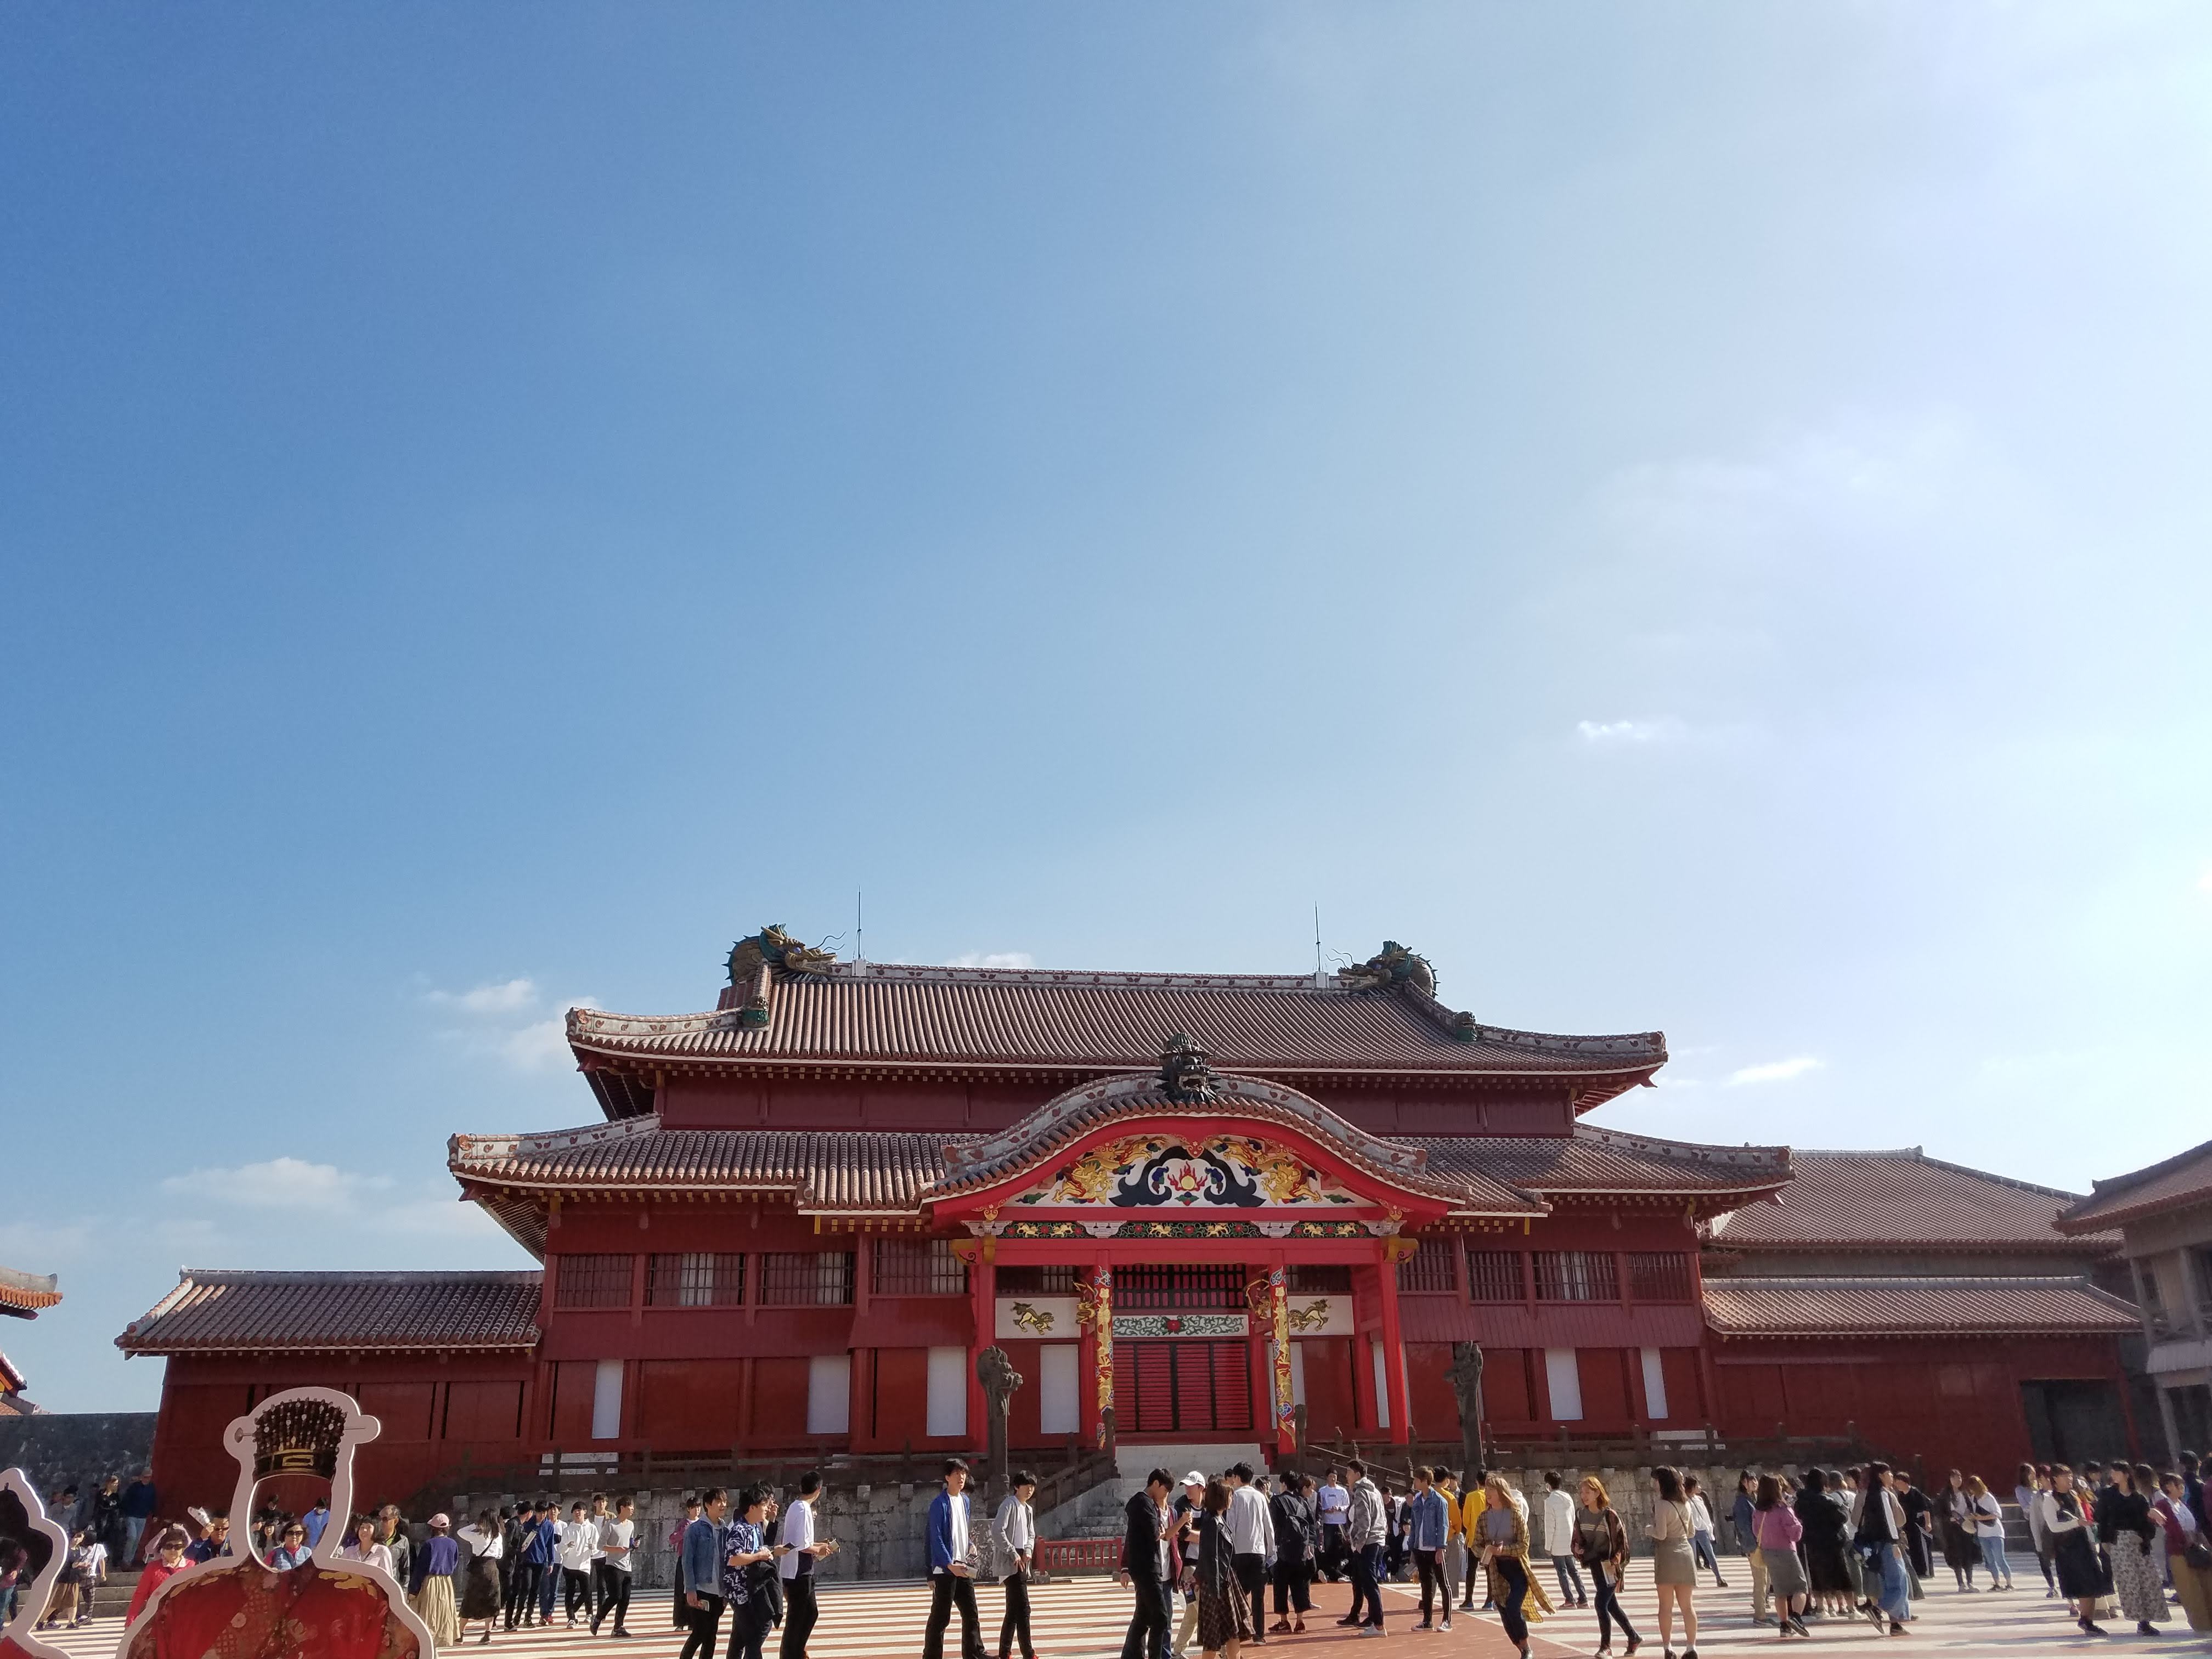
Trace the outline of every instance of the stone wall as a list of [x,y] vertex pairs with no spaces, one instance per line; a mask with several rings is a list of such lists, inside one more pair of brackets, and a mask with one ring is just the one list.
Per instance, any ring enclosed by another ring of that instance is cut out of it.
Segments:
[[43,1496],[72,1483],[89,1491],[106,1474],[115,1474],[127,1485],[140,1469],[149,1466],[157,1413],[43,1413],[24,1417],[0,1418],[0,1467],[23,1468]]

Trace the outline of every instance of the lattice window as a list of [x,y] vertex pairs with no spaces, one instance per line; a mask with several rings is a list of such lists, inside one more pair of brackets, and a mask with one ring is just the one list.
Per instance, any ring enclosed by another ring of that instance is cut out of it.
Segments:
[[1457,1290],[1456,1262],[1459,1253],[1458,1242],[1452,1238],[1419,1240],[1414,1255],[1397,1265],[1397,1288],[1402,1292],[1452,1292]]
[[648,1256],[646,1305],[656,1307],[740,1306],[744,1299],[745,1260],[744,1254],[686,1253],[652,1255]]
[[872,1293],[884,1296],[963,1295],[969,1291],[967,1267],[951,1252],[950,1238],[913,1239],[885,1238],[876,1241]]
[[1293,1264],[1288,1266],[1286,1287],[1288,1293],[1300,1295],[1347,1296],[1352,1293],[1351,1267],[1344,1264]]
[[1589,1302],[1617,1302],[1620,1298],[1615,1257],[1609,1252],[1538,1252],[1535,1256],[1537,1297],[1541,1301]]
[[561,1308],[617,1308],[630,1305],[634,1257],[627,1254],[578,1254],[556,1256],[556,1306]]
[[1073,1264],[1003,1267],[998,1269],[994,1277],[996,1290],[1000,1296],[1067,1296],[1075,1294],[1078,1270]]
[[1631,1292],[1636,1301],[1687,1303],[1692,1299],[1692,1282],[1689,1255],[1685,1252],[1637,1252],[1628,1255]]
[[851,1252],[768,1253],[760,1258],[759,1302],[763,1305],[847,1305],[853,1301],[855,1255]]
[[1516,1251],[1468,1251],[1468,1279],[1471,1299],[1479,1303],[1516,1303],[1526,1300],[1522,1253]]
[[1246,1275],[1242,1267],[1174,1265],[1121,1267],[1115,1271],[1113,1289],[1114,1306],[1132,1310],[1245,1310],[1244,1285]]

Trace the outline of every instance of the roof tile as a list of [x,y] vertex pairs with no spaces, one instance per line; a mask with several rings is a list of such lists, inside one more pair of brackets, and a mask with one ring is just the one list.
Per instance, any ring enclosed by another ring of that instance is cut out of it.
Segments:
[[117,1339],[117,1346],[131,1355],[211,1352],[458,1350],[530,1350],[538,1340],[536,1319],[542,1275],[538,1271],[384,1273],[228,1271],[185,1268],[176,1288]]
[[1774,1203],[1752,1205],[1735,1212],[1716,1228],[1715,1243],[1728,1248],[2044,1248],[2079,1252],[2081,1243],[2061,1236],[2055,1224],[2058,1213],[2075,1195],[1929,1158],[1917,1148],[1872,1152],[1794,1151],[1791,1160],[1796,1177]]
[[2075,1202],[2063,1215],[2061,1224],[2068,1233],[2091,1232],[2164,1211],[2212,1202],[2212,1142],[2207,1142],[2172,1158],[2119,1176],[2093,1182],[2093,1194]]
[[1726,1336],[1923,1335],[1936,1334],[2122,1334],[2140,1330],[2140,1316],[2134,1307],[2077,1278],[1709,1278],[1703,1283],[1707,1324]]

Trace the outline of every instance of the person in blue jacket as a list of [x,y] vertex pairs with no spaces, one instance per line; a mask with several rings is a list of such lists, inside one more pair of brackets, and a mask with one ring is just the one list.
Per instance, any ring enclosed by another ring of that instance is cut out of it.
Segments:
[[969,1500],[965,1494],[969,1466],[958,1458],[949,1458],[943,1466],[944,1489],[933,1498],[928,1513],[927,1535],[932,1603],[922,1647],[922,1659],[942,1659],[944,1637],[955,1607],[958,1609],[962,1624],[963,1659],[984,1659],[974,1585]]
[[725,1604],[722,1586],[726,1538],[727,1494],[723,1488],[712,1487],[702,1494],[702,1516],[688,1524],[683,1535],[678,1561],[678,1585],[690,1623],[690,1633],[678,1659],[713,1659],[719,1625]]

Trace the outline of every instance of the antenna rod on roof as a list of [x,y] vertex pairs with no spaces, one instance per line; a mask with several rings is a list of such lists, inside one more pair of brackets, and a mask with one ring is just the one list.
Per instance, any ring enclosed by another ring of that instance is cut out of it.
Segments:
[[855,967],[864,967],[865,962],[864,933],[861,927],[861,889],[856,886],[855,902]]
[[1323,965],[1322,933],[1317,902],[1314,906],[1314,915],[1316,955],[1316,969],[1315,982],[1317,989],[1325,982]]

